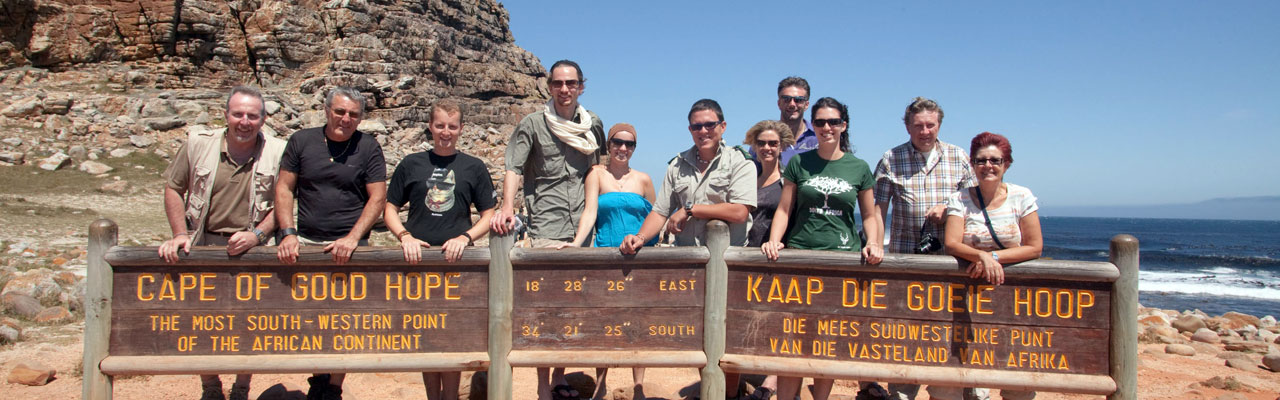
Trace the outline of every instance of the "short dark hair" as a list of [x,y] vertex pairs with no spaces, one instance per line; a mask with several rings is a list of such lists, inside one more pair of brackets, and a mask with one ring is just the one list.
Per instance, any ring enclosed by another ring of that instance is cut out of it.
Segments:
[[805,93],[805,97],[808,97],[810,93],[810,87],[807,81],[803,78],[795,76],[790,76],[779,82],[777,90],[779,95],[783,89],[794,86],[803,89]]
[[720,105],[715,100],[703,98],[697,101],[693,104],[686,119],[691,120],[692,116],[695,112],[706,110],[711,110],[715,112],[720,122],[724,122],[724,116]]
[[264,118],[267,117],[265,109],[265,101],[260,91],[256,88],[250,86],[238,85],[231,89],[231,93],[228,95],[225,106],[226,110],[229,110],[231,100],[235,95],[240,94],[253,97],[259,100],[260,104],[260,116]]
[[811,120],[816,119],[816,112],[822,108],[835,108],[839,113],[840,119],[845,122],[845,129],[841,133],[839,146],[842,151],[847,152],[852,152],[849,137],[850,119],[847,106],[832,97],[824,97],[819,99],[811,109]]
[[944,115],[942,108],[934,100],[922,97],[917,97],[913,99],[912,103],[907,106],[903,119],[904,124],[910,124],[910,120],[914,115],[922,112],[931,111],[938,113],[938,123],[941,125]]
[[574,68],[577,73],[577,77],[580,82],[585,82],[583,72],[578,63],[565,59],[561,59],[563,60],[556,61],[548,70],[547,78],[549,82],[553,71],[557,68],[564,66],[568,66]]

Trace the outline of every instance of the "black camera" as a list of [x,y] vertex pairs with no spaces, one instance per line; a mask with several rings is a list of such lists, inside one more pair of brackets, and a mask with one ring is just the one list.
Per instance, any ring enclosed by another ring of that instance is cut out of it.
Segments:
[[920,233],[920,238],[914,249],[916,254],[931,254],[943,248],[942,243],[938,238],[934,236],[930,228],[930,224],[927,220],[922,227]]

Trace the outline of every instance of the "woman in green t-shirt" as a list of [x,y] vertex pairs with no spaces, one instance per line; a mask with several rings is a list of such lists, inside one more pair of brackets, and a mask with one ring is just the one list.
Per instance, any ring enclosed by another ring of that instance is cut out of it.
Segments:
[[[867,264],[879,264],[883,256],[883,243],[878,240],[872,240],[864,245],[859,237],[854,216],[855,209],[861,213],[864,229],[868,238],[883,238],[883,225],[879,214],[875,211],[873,194],[874,178],[866,162],[855,157],[850,150],[848,127],[849,119],[847,107],[833,98],[825,97],[818,100],[812,109],[811,119],[819,144],[817,149],[800,154],[791,159],[782,174],[784,186],[770,231],[769,240],[761,246],[761,251],[771,260],[777,260],[782,247],[861,252]],[[792,399],[798,393],[803,377],[780,377],[778,379],[778,399]],[[835,380],[815,378],[813,392],[814,400],[827,400]]]

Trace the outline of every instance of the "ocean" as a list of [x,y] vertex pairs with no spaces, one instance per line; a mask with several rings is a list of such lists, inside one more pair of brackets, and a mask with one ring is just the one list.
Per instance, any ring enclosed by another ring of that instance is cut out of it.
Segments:
[[1280,221],[1059,217],[1041,217],[1045,245],[1042,257],[1064,260],[1108,261],[1110,239],[1117,234],[1132,234],[1140,243],[1139,301],[1143,306],[1182,311],[1198,309],[1212,315],[1235,311],[1260,317],[1267,315],[1280,316]]

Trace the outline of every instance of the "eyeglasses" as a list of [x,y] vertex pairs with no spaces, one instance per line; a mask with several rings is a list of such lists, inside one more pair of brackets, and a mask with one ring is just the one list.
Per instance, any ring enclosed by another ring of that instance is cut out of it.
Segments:
[[754,144],[758,147],[763,147],[767,146],[772,147],[780,147],[780,140],[756,140]]
[[974,165],[989,165],[996,166],[1003,165],[1004,161],[1002,158],[978,158],[973,160]]
[[347,116],[351,118],[356,119],[360,118],[362,113],[360,111],[341,109],[343,108],[334,108],[329,111],[338,117]]
[[691,123],[688,127],[691,132],[698,132],[704,130],[711,130],[718,126],[722,121],[713,121],[715,122],[695,123]]
[[622,147],[624,146],[628,148],[635,149],[637,141],[633,140],[627,140],[612,138],[608,140],[612,146],[618,147]]
[[577,89],[582,82],[578,80],[551,80],[550,83],[552,87],[557,89],[561,88],[566,87],[570,89]]
[[797,96],[779,95],[779,101],[784,104],[793,102],[798,103],[803,103],[807,101],[807,96]]
[[816,119],[812,121],[813,127],[836,126],[842,125],[846,122],[839,118],[832,118],[830,119]]

